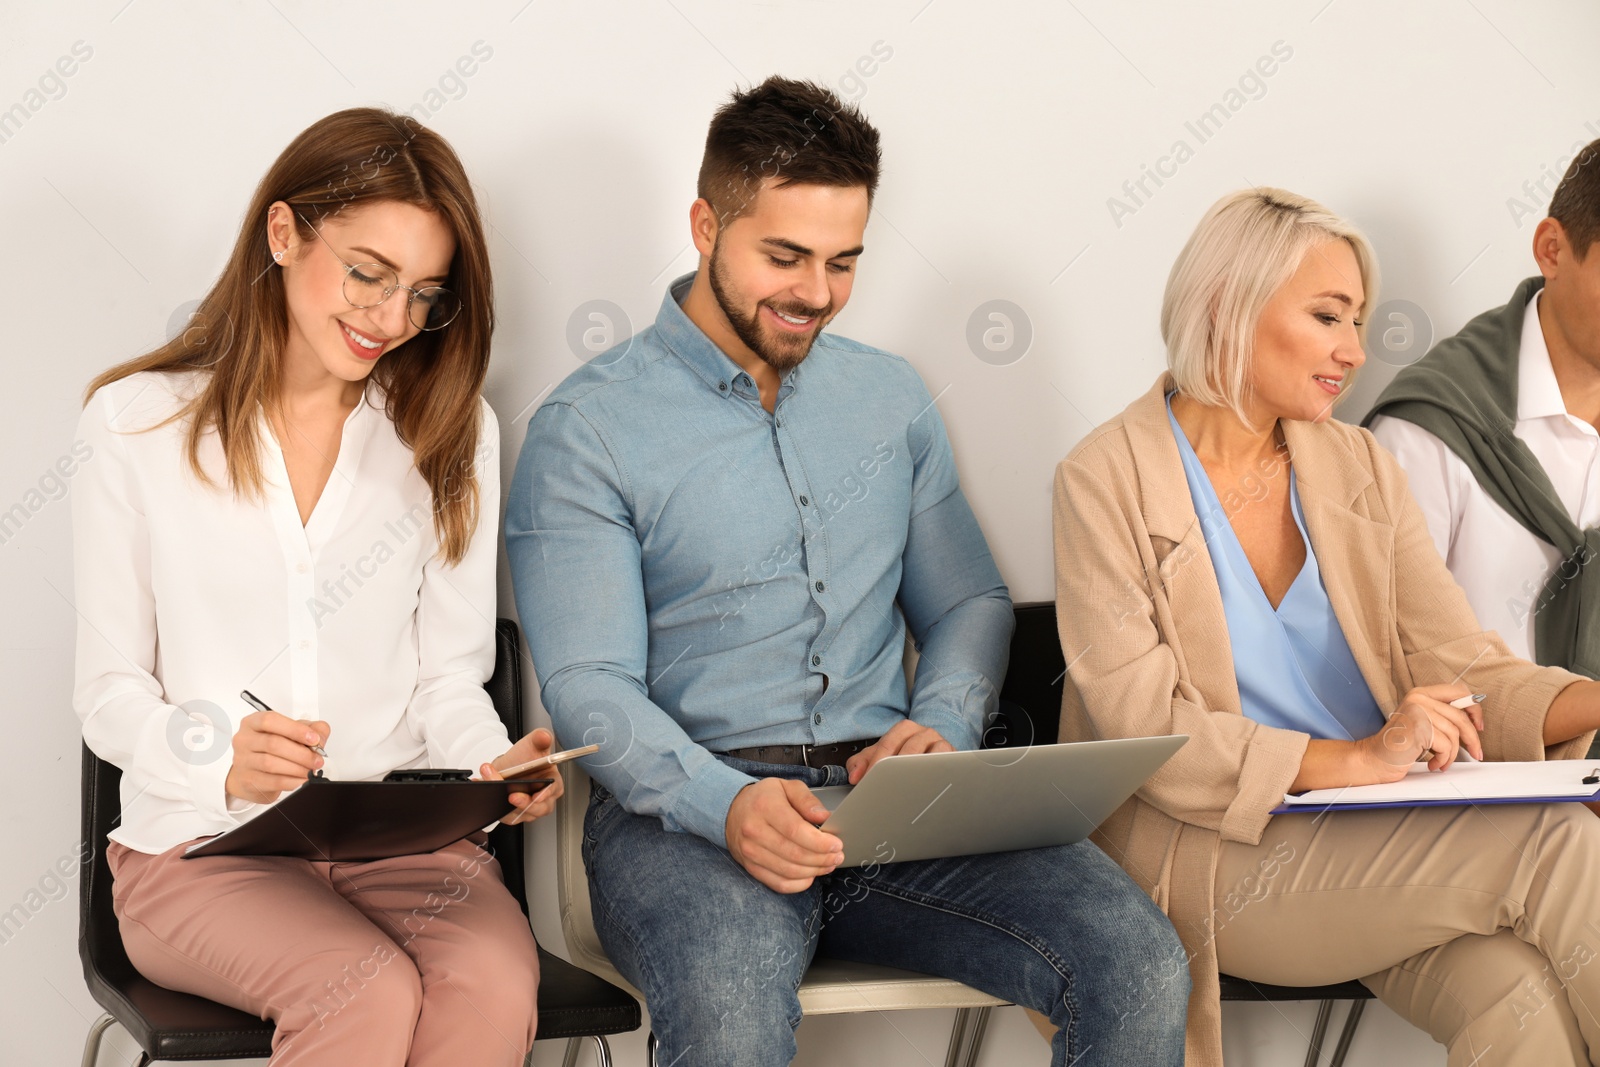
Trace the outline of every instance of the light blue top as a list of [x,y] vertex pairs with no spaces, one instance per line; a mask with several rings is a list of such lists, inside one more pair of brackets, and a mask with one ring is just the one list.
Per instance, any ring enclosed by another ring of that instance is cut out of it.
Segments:
[[1314,738],[1352,740],[1372,735],[1385,722],[1358,668],[1321,579],[1319,566],[1306,530],[1292,467],[1287,467],[1292,513],[1306,547],[1306,561],[1276,610],[1265,595],[1208,476],[1171,409],[1171,394],[1166,398],[1169,420],[1181,455],[1187,483],[1220,587],[1243,714],[1261,724],[1308,733]]
[[[680,308],[694,275],[672,282],[653,326],[575,370],[533,414],[510,491],[504,528],[516,599],[546,707],[563,746],[603,745],[581,763],[632,812],[658,816],[669,830],[693,832],[721,846],[731,798],[755,779],[711,757],[711,752],[768,744],[825,744],[880,736],[906,717],[937,730],[956,749],[977,749],[1005,671],[1014,617],[1008,593],[962,490],[939,410],[914,368],[898,356],[825,332],[783,381],[772,414],[763,409],[756,384]],[[902,660],[907,629],[921,651],[909,693]]]

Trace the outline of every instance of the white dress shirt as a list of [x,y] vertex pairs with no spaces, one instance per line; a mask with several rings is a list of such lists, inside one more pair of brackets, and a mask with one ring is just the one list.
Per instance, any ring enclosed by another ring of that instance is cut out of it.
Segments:
[[337,462],[308,521],[302,526],[280,447],[263,412],[256,411],[263,446],[264,497],[253,501],[228,489],[220,443],[214,430],[203,437],[199,456],[215,487],[196,480],[183,449],[184,422],[140,433],[175,410],[203,373],[143,372],[99,389],[83,411],[77,435],[93,449],[72,486],[77,623],[74,703],[89,748],[122,769],[122,822],[109,836],[137,851],[156,854],[191,838],[223,832],[266,809],[225,797],[233,729],[252,709],[239,695],[245,688],[289,717],[330,723],[325,773],[330,779],[373,780],[394,769],[427,766],[471,769],[502,754],[511,744],[483,687],[493,670],[499,468],[497,419],[485,402],[476,458],[481,516],[464,559],[454,567],[437,558],[430,491],[383,409],[383,392],[374,382],[344,423]]
[[[1435,543],[1485,629],[1496,630],[1515,654],[1532,661],[1534,648],[1534,607],[1549,576],[1562,559],[1557,549],[1525,529],[1484,491],[1466,465],[1439,439],[1411,422],[1380,415],[1370,427],[1379,442],[1393,453],[1407,473],[1410,489],[1422,508]],[[1567,413],[1537,313],[1542,290],[1533,295],[1526,310],[1518,360],[1516,436],[1524,442],[1543,467],[1572,520],[1582,529],[1600,524],[1600,463],[1600,436],[1592,425]]]

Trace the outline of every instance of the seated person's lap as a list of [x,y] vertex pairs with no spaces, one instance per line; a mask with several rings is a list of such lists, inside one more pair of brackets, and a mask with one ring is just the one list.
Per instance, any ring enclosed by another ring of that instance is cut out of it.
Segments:
[[1343,981],[1372,975],[1463,934],[1493,935],[1498,929],[1513,928],[1525,939],[1557,946],[1575,943],[1592,913],[1590,891],[1600,877],[1600,819],[1578,804],[1525,805],[1515,804],[1380,810],[1272,817],[1259,845],[1224,842],[1217,861],[1214,920],[1219,963],[1224,972],[1259,981],[1292,985]]
[[[431,853],[370,863],[318,864],[278,857],[222,856],[190,861],[182,858],[187,842],[156,856],[112,844],[107,856],[113,875],[113,902],[129,957],[142,974],[158,983],[275,1019],[296,1008],[310,1010],[330,980],[366,986],[384,978],[415,982],[415,973],[437,967],[476,985],[472,972],[523,987],[531,999],[537,974],[537,951],[525,916],[504,885],[497,861],[469,838]],[[406,956],[417,966],[392,966]]]
[[[1050,1004],[1068,982],[1074,1016],[1120,1011],[1175,981],[1187,982],[1186,962],[1176,942],[1151,935],[1165,925],[1154,903],[1132,886],[1124,873],[1092,843],[951,859],[878,864],[836,871],[799,894],[777,894],[758,883],[723,850],[694,835],[666,831],[658,819],[627,814],[609,791],[595,784],[586,821],[585,856],[597,929],[612,961],[659,1009],[680,996],[719,1012],[784,1014],[792,1027],[800,1020],[794,990],[814,955],[904,968],[951,978],[1019,1003]],[[758,1010],[750,1002],[770,992],[774,1003]]]

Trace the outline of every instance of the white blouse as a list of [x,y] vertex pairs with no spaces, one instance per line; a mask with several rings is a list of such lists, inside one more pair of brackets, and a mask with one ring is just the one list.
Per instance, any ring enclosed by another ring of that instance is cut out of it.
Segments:
[[72,485],[77,630],[74,705],[91,751],[122,768],[122,821],[109,837],[137,851],[156,854],[189,839],[226,831],[266,808],[225,797],[234,726],[253,710],[239,695],[245,688],[285,715],[330,723],[325,774],[331,779],[374,780],[395,769],[427,766],[471,769],[502,754],[511,744],[484,688],[493,668],[499,477],[497,420],[485,401],[476,460],[481,516],[464,559],[453,568],[436,557],[430,491],[383,409],[383,391],[374,383],[345,421],[336,465],[307,523],[302,526],[279,445],[263,412],[257,411],[263,450],[264,499],[234,497],[214,430],[201,439],[200,460],[217,484],[209,488],[195,479],[183,449],[184,422],[141,433],[178,408],[205,372],[143,372],[99,389],[83,411],[77,436],[93,450]]

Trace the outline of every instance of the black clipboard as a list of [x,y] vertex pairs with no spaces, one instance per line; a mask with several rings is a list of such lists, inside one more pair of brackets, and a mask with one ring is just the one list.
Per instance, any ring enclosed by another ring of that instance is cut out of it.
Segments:
[[358,862],[431,852],[463,838],[507,815],[511,794],[534,792],[553,781],[549,778],[500,781],[336,781],[314,778],[247,822],[188,848],[185,859],[222,855],[284,856],[314,861]]

